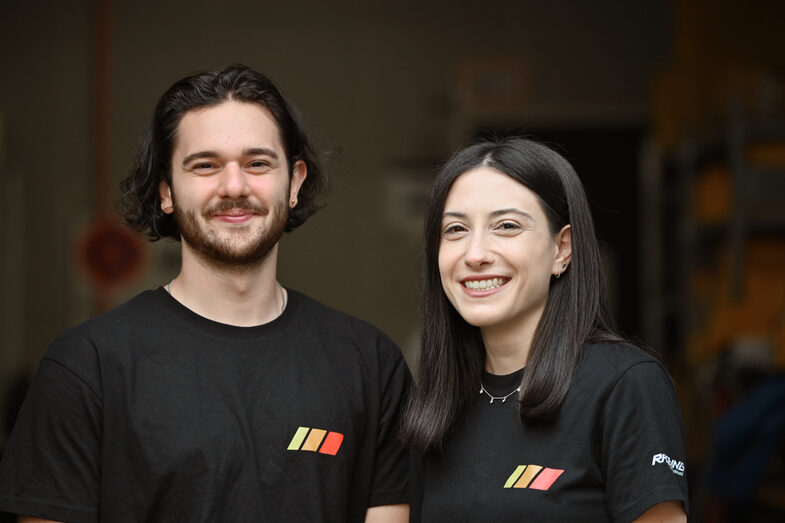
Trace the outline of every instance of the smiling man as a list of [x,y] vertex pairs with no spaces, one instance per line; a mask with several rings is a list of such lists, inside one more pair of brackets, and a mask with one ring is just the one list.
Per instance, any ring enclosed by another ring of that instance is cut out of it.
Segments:
[[123,184],[122,213],[129,224],[150,239],[172,238],[181,241],[182,267],[175,279],[61,335],[44,356],[0,465],[0,512],[23,521],[178,521],[395,522],[408,520],[407,458],[397,438],[401,399],[410,378],[398,348],[377,329],[282,286],[277,279],[278,242],[284,232],[298,227],[319,208],[326,182],[294,109],[267,77],[241,65],[218,72],[197,74],[176,82],[159,100],[152,123],[142,139],[136,165]]

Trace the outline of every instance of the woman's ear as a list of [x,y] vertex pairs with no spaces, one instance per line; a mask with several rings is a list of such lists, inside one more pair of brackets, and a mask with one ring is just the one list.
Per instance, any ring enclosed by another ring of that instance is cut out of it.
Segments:
[[555,255],[552,273],[557,279],[567,268],[571,260],[572,244],[571,231],[571,227],[568,223],[558,232],[555,238]]
[[162,211],[166,214],[172,214],[174,210],[173,203],[172,192],[169,183],[164,180],[160,182],[159,187],[160,204]]

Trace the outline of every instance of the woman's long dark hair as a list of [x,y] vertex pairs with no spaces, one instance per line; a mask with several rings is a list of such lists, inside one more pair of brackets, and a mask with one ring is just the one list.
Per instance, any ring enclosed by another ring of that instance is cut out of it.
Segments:
[[509,176],[522,184],[536,194],[548,219],[550,231],[554,236],[564,225],[571,224],[572,254],[569,266],[560,278],[552,278],[546,305],[533,339],[521,388],[519,407],[521,419],[548,419],[558,411],[565,399],[585,344],[589,341],[622,341],[614,332],[607,310],[600,254],[588,203],[582,184],[569,162],[550,148],[533,141],[517,137],[477,143],[456,152],[441,169],[430,190],[426,206],[423,258],[421,321],[422,336],[417,381],[411,393],[405,414],[402,435],[409,444],[423,450],[440,446],[443,440],[465,416],[476,399],[485,357],[485,351],[479,328],[469,325],[449,302],[442,287],[438,264],[441,224],[445,201],[452,184],[462,174],[477,167],[486,166]]

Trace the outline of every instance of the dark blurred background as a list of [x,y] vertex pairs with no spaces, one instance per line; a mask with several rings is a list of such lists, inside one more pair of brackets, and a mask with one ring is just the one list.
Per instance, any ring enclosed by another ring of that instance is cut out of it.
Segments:
[[691,482],[692,521],[782,521],[785,516],[785,172],[785,3],[778,1],[685,0],[505,1],[296,2],[88,0],[24,2],[0,1],[0,410],[0,450],[39,359],[57,333],[138,293],[171,280],[180,263],[177,243],[146,244],[123,230],[112,214],[118,179],[129,168],[138,137],[158,97],[174,81],[187,74],[240,61],[270,75],[301,110],[332,177],[332,203],[281,243],[280,281],[379,326],[399,343],[411,365],[417,349],[418,258],[424,192],[441,160],[474,137],[519,132],[538,137],[560,150],[575,166],[588,190],[603,247],[613,311],[624,333],[659,351],[673,376],[682,401],[688,442],[687,471]]

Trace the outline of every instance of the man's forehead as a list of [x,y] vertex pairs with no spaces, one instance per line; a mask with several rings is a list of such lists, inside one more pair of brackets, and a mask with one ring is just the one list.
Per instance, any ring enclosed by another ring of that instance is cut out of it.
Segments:
[[284,146],[279,123],[269,109],[260,103],[242,101],[228,100],[218,104],[193,108],[184,113],[176,127],[172,142],[173,152],[180,144],[181,139],[185,137],[190,141],[210,141],[231,136],[237,139],[256,139],[265,138],[272,143],[264,144],[246,144],[245,147],[272,146],[284,150]]

